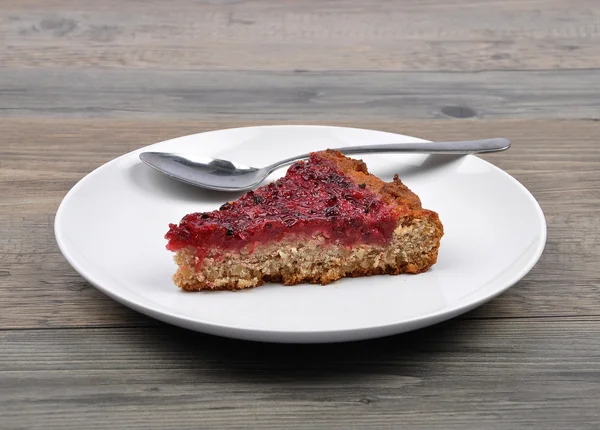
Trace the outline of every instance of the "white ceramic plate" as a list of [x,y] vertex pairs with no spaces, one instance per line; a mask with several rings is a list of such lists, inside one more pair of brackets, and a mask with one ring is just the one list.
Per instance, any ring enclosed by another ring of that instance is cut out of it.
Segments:
[[[413,137],[361,129],[315,126],[272,126],[229,129],[181,137],[152,145],[124,155],[96,169],[72,188],[59,207],[55,222],[55,233],[59,247],[68,261],[83,277],[112,298],[151,317],[193,330],[229,337],[274,342],[333,342],[372,338],[409,331],[451,318],[486,302],[509,288],[529,272],[541,255],[546,241],[546,225],[542,210],[532,195],[516,180],[495,166],[475,156],[421,155],[360,155],[372,173],[389,182],[396,172],[406,184],[420,196],[424,207],[438,212],[445,229],[437,263],[426,273],[417,275],[377,276],[341,280],[329,285],[299,285],[290,287],[274,284],[237,292],[182,292],[173,284],[171,277],[176,268],[164,238],[170,222],[176,223],[188,212],[213,210],[242,194],[224,194],[192,187],[162,175],[139,161],[139,153],[145,150],[182,152],[219,157],[255,166],[261,166],[296,154],[333,147],[382,143],[424,141]],[[285,168],[272,174],[269,180],[284,176]]]

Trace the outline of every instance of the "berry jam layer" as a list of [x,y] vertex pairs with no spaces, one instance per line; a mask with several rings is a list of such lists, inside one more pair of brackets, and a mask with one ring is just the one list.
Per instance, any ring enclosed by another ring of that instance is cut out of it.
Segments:
[[174,251],[193,246],[201,259],[211,249],[238,250],[248,245],[251,253],[257,245],[268,242],[276,242],[290,234],[309,238],[321,234],[330,243],[350,246],[358,243],[386,245],[389,241],[397,222],[389,205],[382,201],[378,194],[369,190],[365,183],[358,183],[351,177],[343,173],[333,157],[326,151],[311,154],[309,160],[296,162],[288,170],[285,176],[272,183],[249,192],[236,201],[224,204],[218,211],[185,215],[178,225],[172,223],[165,237],[168,241],[167,249]]

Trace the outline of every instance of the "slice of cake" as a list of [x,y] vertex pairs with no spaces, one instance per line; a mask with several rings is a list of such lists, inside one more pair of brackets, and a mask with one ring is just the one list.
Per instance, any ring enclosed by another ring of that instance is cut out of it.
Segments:
[[165,237],[168,241],[167,249],[174,252],[178,269],[173,278],[177,286],[184,290],[234,290],[258,286],[266,282],[280,282],[290,285],[306,282],[326,284],[341,278],[383,274],[420,273],[428,270],[436,261],[443,229],[437,213],[422,208],[419,197],[407,188],[396,175],[393,182],[387,183],[368,173],[366,165],[361,161],[348,158],[335,150],[312,153],[308,161],[300,161],[290,166],[285,176],[246,194],[238,200],[226,203],[217,211],[187,214],[178,225],[172,223]]

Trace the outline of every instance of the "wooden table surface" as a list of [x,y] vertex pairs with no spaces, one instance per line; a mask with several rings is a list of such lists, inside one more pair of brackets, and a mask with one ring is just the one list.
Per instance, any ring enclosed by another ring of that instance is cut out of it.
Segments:
[[[600,428],[600,5],[597,0],[407,0],[395,2],[380,0],[224,0],[168,1],[0,0],[0,429],[172,428],[446,428],[535,429]],[[273,345],[223,339],[168,326],[126,308],[96,290],[70,267],[58,250],[53,233],[54,213],[67,191],[88,172],[121,154],[161,140],[200,131],[245,125],[276,123],[316,123],[381,129],[433,139],[463,139],[502,135],[514,141],[509,151],[484,157],[520,180],[540,202],[548,221],[548,242],[541,260],[522,281],[493,301],[454,320],[408,334],[364,342],[330,345]]]

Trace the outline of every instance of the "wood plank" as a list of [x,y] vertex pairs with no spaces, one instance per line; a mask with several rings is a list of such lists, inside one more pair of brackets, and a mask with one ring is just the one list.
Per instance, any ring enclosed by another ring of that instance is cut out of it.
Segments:
[[600,118],[600,100],[591,88],[600,88],[600,73],[596,70],[562,71],[501,71],[473,73],[433,72],[276,72],[162,71],[94,69],[90,70],[68,69],[39,69],[0,69],[0,117],[19,117],[150,119],[192,119],[300,121],[318,118],[323,121],[349,120],[358,118],[380,122],[403,119],[429,119],[455,117],[473,117],[494,119],[549,118],[574,119]]
[[274,345],[220,339],[166,326],[156,328],[0,331],[0,407],[4,428],[52,429],[133,428],[149,429],[170,427],[199,428],[395,428],[400,422],[407,428],[484,428],[488,429],[539,428],[597,428],[600,422],[600,320],[533,319],[529,320],[456,320],[408,334],[373,341],[331,345]]
[[[161,121],[63,120],[1,119],[0,124],[0,280],[0,328],[156,325],[155,321],[127,309],[100,293],[72,270],[58,251],[53,234],[54,213],[67,190],[87,173],[112,158],[156,141],[205,130],[246,125],[251,123],[201,121],[183,122]],[[548,243],[540,262],[524,280],[490,303],[468,314],[466,318],[600,316],[600,303],[597,299],[600,288],[600,249],[597,245],[600,240],[600,152],[597,142],[600,131],[600,121],[439,120],[435,121],[402,121],[392,123],[338,122],[333,124],[388,130],[433,139],[464,139],[491,136],[507,136],[513,140],[513,147],[506,152],[484,157],[512,174],[527,187],[540,202],[548,221]]]
[[111,67],[115,68],[277,70],[307,69],[312,70],[440,70],[467,71],[503,69],[563,69],[600,67],[600,11],[595,0],[454,0],[445,2],[410,0],[400,2],[348,0],[268,1],[214,0],[155,2],[109,0],[100,2],[56,0],[31,0],[16,2],[3,0],[0,4],[0,63],[4,67]]

